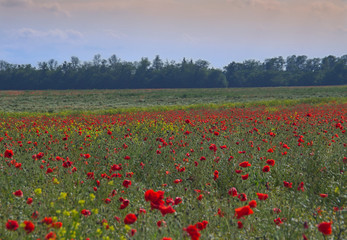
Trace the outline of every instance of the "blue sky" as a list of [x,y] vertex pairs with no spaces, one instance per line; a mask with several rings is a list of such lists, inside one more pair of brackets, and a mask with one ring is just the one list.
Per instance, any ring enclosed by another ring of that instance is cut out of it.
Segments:
[[296,55],[306,55],[310,57],[323,57],[329,55],[341,56],[347,53],[347,0],[174,0],[8,0],[0,0],[0,59],[13,63],[29,63],[34,64],[54,58],[60,63],[65,60],[69,61],[71,56],[77,56],[83,61],[90,61],[96,53],[106,59],[114,54],[125,61],[138,61],[142,57],[148,57],[151,61],[157,54],[164,60],[182,61],[182,57],[207,60],[215,67],[222,67],[233,61],[241,61],[249,59],[263,60],[270,57]]

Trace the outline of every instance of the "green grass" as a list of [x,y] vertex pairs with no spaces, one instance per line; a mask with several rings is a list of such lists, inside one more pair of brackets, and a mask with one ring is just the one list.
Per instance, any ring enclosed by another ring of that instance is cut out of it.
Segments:
[[241,88],[219,89],[155,89],[133,90],[88,90],[34,91],[0,91],[0,112],[13,113],[17,112],[48,113],[70,112],[93,111],[99,112],[108,111],[111,113],[116,112],[132,111],[134,108],[155,109],[164,109],[172,107],[176,109],[180,106],[203,106],[207,104],[236,106],[252,104],[252,102],[258,103],[264,101],[271,103],[278,101],[279,104],[284,101],[290,100],[299,101],[297,100],[309,101],[306,99],[325,99],[339,101],[345,101],[347,94],[347,86],[327,86],[323,87],[293,87],[259,88]]

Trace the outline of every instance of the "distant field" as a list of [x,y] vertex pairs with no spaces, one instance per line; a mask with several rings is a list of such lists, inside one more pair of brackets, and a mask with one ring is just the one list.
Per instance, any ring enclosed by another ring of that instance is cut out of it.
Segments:
[[288,100],[297,100],[311,98],[327,98],[338,99],[347,97],[347,86],[327,86],[323,87],[295,87],[249,88],[211,89],[154,89],[132,90],[72,90],[24,91],[0,91],[0,112],[46,112],[53,113],[65,111],[91,111],[119,109],[138,107],[177,106],[196,105],[209,103],[214,104],[245,103],[255,101]]

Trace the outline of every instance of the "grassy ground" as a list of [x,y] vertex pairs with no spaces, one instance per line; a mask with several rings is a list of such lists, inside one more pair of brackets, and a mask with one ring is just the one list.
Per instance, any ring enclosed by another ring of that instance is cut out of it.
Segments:
[[201,105],[206,103],[219,105],[224,104],[247,103],[257,101],[272,101],[295,100],[313,98],[317,99],[328,98],[331,100],[339,100],[346,99],[347,95],[347,86],[327,86],[325,87],[287,87],[265,88],[244,88],[222,89],[155,89],[133,90],[73,90],[51,91],[0,91],[0,112],[30,112],[55,113],[65,111],[100,111],[139,107],[152,108],[164,106],[174,106]]

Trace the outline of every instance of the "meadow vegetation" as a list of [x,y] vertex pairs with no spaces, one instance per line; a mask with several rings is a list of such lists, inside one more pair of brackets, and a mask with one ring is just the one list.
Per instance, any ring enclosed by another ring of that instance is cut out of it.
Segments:
[[12,92],[1,91],[0,141],[0,239],[163,239],[346,239],[346,177],[345,173],[347,160],[346,123],[347,115],[346,86],[338,87],[233,89],[133,90],[37,91]]
[[347,85],[342,86],[306,87],[285,87],[263,88],[195,89],[151,89],[129,90],[59,90],[37,91],[0,91],[0,112],[6,113],[15,112],[51,113],[89,111],[111,112],[112,113],[129,111],[129,108],[137,111],[139,107],[145,110],[152,109],[157,110],[171,108],[186,108],[192,105],[199,107],[212,104],[217,105],[241,106],[254,103],[263,105],[266,102],[277,105],[283,104],[285,100],[294,100],[293,103],[304,102],[310,102],[345,101],[347,94]]

